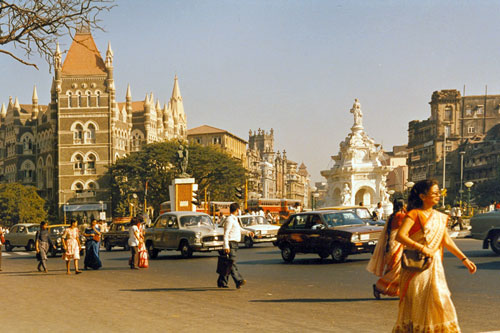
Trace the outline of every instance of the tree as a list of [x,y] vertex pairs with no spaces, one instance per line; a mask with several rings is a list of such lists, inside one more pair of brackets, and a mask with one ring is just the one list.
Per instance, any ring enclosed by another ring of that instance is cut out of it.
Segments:
[[[36,52],[50,64],[57,42],[57,38],[67,33],[73,36],[78,26],[87,25],[89,29],[102,29],[99,25],[98,15],[103,11],[108,11],[113,7],[111,0],[0,0],[0,46],[0,52],[5,54],[24,64],[38,69],[37,65],[27,60]],[[18,55],[4,48],[8,45],[12,45],[16,49],[20,49],[25,55]]]
[[[489,205],[493,200],[498,201],[500,197],[500,178],[496,177],[498,178],[488,180],[475,185],[471,189],[471,198],[474,197],[474,201],[477,205],[485,207]],[[468,193],[466,190],[464,193],[464,198],[467,198]]]
[[[144,203],[145,184],[148,180],[147,204],[159,212],[160,203],[169,200],[168,187],[179,172],[176,166],[176,155],[179,145],[178,141],[165,142],[146,145],[141,151],[132,153],[127,157],[118,160],[109,170],[111,178],[113,204],[113,215],[118,216],[124,216],[129,214],[129,204],[132,200],[136,204]],[[206,147],[195,144],[189,146],[189,163],[187,171],[199,185],[200,199],[206,188],[210,195],[210,200],[217,201],[232,201],[237,199],[235,188],[244,184],[246,175],[246,171],[240,161],[233,158],[221,149],[215,146]],[[133,194],[137,195],[138,199],[133,198]]]
[[8,184],[0,184],[0,221],[5,225],[10,226],[19,223],[39,223],[46,220],[47,216],[47,213],[44,207],[45,202],[37,193],[35,187],[27,186],[17,183],[12,183]]

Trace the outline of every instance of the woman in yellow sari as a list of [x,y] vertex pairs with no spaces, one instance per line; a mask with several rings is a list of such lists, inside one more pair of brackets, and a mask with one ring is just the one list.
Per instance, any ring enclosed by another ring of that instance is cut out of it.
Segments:
[[435,180],[424,180],[415,184],[411,190],[408,202],[408,212],[395,238],[407,248],[415,249],[432,259],[430,267],[422,272],[412,272],[403,268],[401,269],[399,314],[393,332],[460,332],[456,313],[447,284],[442,263],[444,247],[459,259],[467,268],[472,275],[476,270],[476,265],[464,255],[449,236],[446,229],[448,215],[433,210],[433,206],[439,203],[440,197],[440,190]]
[[377,245],[369,262],[367,268],[368,271],[380,277],[380,279],[373,286],[373,291],[375,299],[380,299],[380,295],[399,296],[399,286],[401,266],[401,257],[403,250],[402,244],[395,240],[397,234],[403,220],[406,215],[406,206],[403,199],[396,199],[393,203],[393,212],[385,224],[384,229],[379,238]]

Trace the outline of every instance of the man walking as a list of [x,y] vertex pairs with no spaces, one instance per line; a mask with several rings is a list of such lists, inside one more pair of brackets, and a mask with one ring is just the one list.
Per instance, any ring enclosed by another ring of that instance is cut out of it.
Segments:
[[[241,228],[237,218],[240,212],[240,207],[238,203],[232,203],[229,208],[230,210],[230,215],[225,219],[224,228],[224,253],[229,255],[229,259],[232,260],[232,265],[230,273],[236,285],[237,290],[238,289],[247,282],[245,281],[239,272],[236,263],[236,255],[238,247],[238,243],[241,242],[241,233],[253,237],[253,233]],[[216,285],[220,288],[228,288],[228,275],[220,274]]]

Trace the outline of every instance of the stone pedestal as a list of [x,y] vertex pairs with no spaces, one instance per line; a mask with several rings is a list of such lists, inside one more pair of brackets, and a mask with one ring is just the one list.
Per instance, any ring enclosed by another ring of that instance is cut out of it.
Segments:
[[170,199],[171,207],[171,211],[196,211],[196,206],[192,204],[193,196],[193,191],[198,191],[198,184],[195,184],[195,178],[175,178],[169,188]]

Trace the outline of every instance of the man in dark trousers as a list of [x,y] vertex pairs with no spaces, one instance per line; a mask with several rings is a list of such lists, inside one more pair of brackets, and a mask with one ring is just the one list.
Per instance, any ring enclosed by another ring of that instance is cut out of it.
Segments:
[[[229,208],[230,210],[230,215],[225,219],[224,228],[224,253],[229,255],[229,259],[233,262],[230,273],[236,285],[237,290],[247,282],[245,281],[239,272],[236,263],[236,255],[238,247],[238,243],[241,242],[241,234],[250,235],[248,236],[253,237],[253,233],[241,228],[237,217],[240,212],[240,207],[238,203],[232,203]],[[220,274],[216,285],[220,288],[228,288],[228,275]]]

